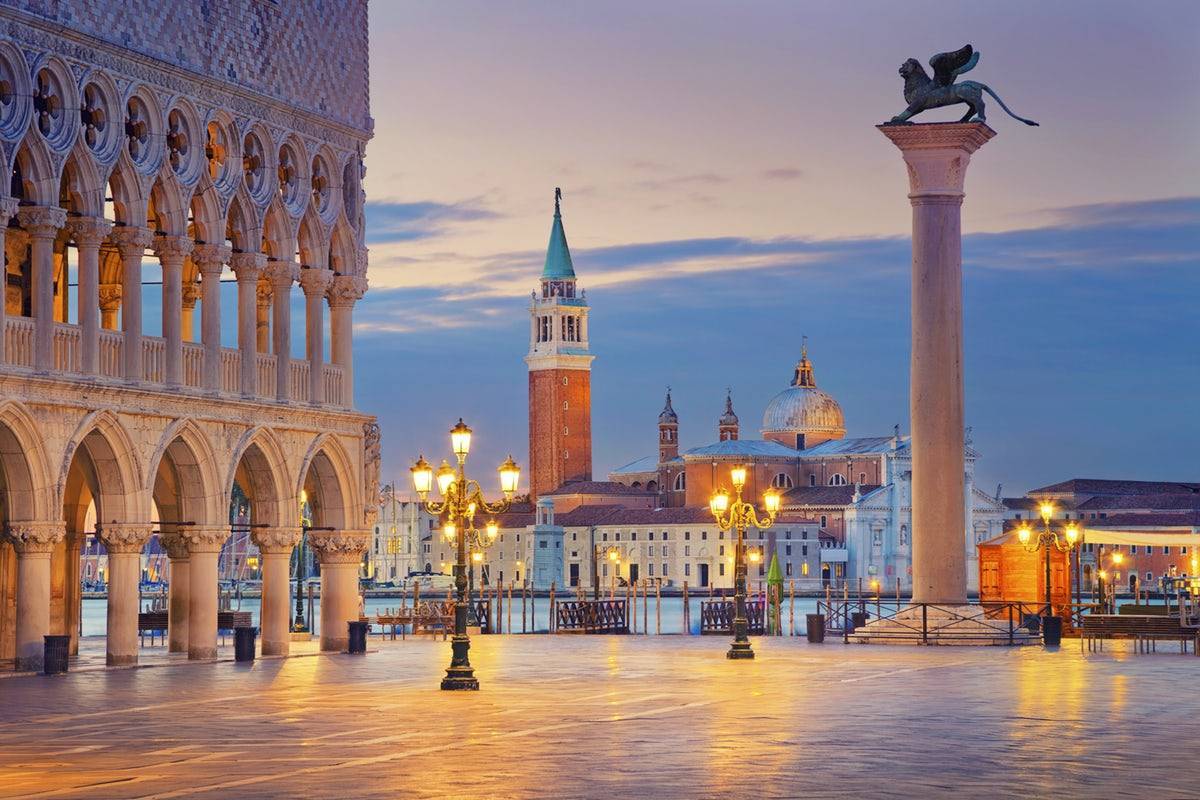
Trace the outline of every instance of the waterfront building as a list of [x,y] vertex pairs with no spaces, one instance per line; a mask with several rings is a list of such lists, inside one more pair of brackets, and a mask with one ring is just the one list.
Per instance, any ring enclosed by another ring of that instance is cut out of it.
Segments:
[[404,585],[411,573],[426,570],[422,550],[422,542],[434,529],[437,519],[427,511],[424,504],[413,500],[398,500],[387,486],[381,498],[379,513],[374,525],[366,576],[377,584]]
[[[783,515],[813,521],[825,540],[818,575],[826,582],[870,585],[875,580],[888,591],[911,589],[912,495],[911,438],[900,434],[898,426],[890,436],[847,437],[843,411],[833,396],[818,387],[805,344],[789,385],[770,400],[764,412],[760,439],[741,439],[739,421],[728,393],[716,426],[717,438],[714,442],[680,451],[679,418],[672,405],[670,391],[658,419],[658,453],[611,471],[607,479],[635,489],[654,492],[661,507],[705,509],[712,493],[726,482],[729,468],[736,463],[748,466],[746,495],[758,498],[768,487],[783,491]],[[1006,508],[998,497],[986,494],[975,486],[976,453],[969,440],[964,450],[966,489],[966,551],[969,591],[978,590],[977,544],[1003,533]]]
[[[301,534],[301,507],[309,508],[307,541],[321,565],[322,648],[342,649],[357,608],[357,576],[378,503],[379,428],[353,406],[352,313],[367,286],[361,181],[363,151],[372,134],[367,81],[367,3],[363,0],[331,4],[302,0],[281,5],[247,0],[179,5],[166,14],[161,3],[65,0],[0,8],[0,152],[12,179],[0,185],[0,253],[4,254],[5,298],[0,307],[0,508],[6,533],[0,552],[0,657],[30,668],[40,664],[45,633],[77,635],[81,558],[91,517],[107,558],[109,664],[136,662],[139,561],[154,532],[170,558],[170,647],[200,659],[216,656],[218,554],[231,535],[230,504],[235,488],[244,493],[263,578],[263,652],[288,651],[289,557]],[[303,292],[303,347],[293,340],[292,307]]]

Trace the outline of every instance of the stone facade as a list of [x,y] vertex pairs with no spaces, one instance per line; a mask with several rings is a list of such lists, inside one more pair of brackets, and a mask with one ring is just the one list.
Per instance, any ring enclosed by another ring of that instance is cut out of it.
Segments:
[[[269,541],[274,568],[264,582],[263,624],[272,652],[287,652],[287,558],[302,523],[331,531],[325,551],[338,573],[321,605],[329,614],[329,648],[345,643],[335,632],[354,606],[356,562],[365,550],[378,505],[379,430],[371,418],[353,409],[352,308],[367,289],[361,163],[372,126],[367,101],[367,2],[220,0],[182,4],[65,0],[0,8],[0,79],[11,101],[0,106],[0,159],[14,178],[0,187],[0,235],[5,294],[0,310],[0,508],[9,538],[0,548],[0,657],[28,667],[44,633],[76,633],[80,605],[78,552],[93,519],[109,555],[109,663],[136,661],[137,550],[151,534],[165,534],[175,572],[187,565],[188,581],[171,585],[171,646],[203,659],[216,653],[216,554],[230,533],[230,505],[235,483],[249,502],[250,524]],[[222,348],[222,278],[227,267],[236,279],[237,348]],[[306,345],[303,359],[291,353],[291,299],[300,290],[305,294]],[[30,557],[22,530],[61,529],[47,562]],[[147,335],[141,307],[146,293],[161,292],[161,336]],[[142,263],[157,258],[162,286],[143,285]],[[78,284],[72,287],[67,264],[77,265]]]

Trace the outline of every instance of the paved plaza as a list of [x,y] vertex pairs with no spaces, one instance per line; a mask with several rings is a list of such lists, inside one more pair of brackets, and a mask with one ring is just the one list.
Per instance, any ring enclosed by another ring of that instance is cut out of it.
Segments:
[[477,637],[472,655],[484,688],[480,693],[444,693],[437,688],[449,645],[427,639],[379,643],[366,656],[320,655],[237,664],[227,662],[85,672],[54,678],[31,676],[0,679],[0,797],[173,798],[339,797],[950,797],[1180,797],[1200,795],[1200,769],[1194,758],[1196,658],[1167,652],[1138,656],[1123,647],[1082,655],[1074,641],[1060,650],[812,645],[798,639],[757,640],[757,661],[727,662],[724,640],[704,637],[579,637],[534,635]]

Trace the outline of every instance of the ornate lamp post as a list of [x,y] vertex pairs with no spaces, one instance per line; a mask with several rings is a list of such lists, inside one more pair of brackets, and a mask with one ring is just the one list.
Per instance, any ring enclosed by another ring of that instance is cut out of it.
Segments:
[[781,495],[772,488],[764,493],[763,503],[767,519],[760,520],[754,506],[742,499],[742,492],[746,481],[747,469],[744,465],[735,465],[729,472],[736,494],[731,503],[729,492],[722,488],[715,492],[710,499],[710,508],[717,526],[722,531],[737,530],[734,561],[735,581],[733,633],[735,637],[727,654],[728,659],[751,659],[755,656],[747,635],[746,600],[746,564],[744,544],[744,532],[749,528],[765,529],[772,526],[781,506]]
[[[593,600],[599,601],[600,597],[600,587],[599,566],[602,560],[600,554],[602,546],[593,544]],[[607,551],[607,558],[614,563],[619,560],[619,551],[615,548],[609,548]]]
[[308,513],[308,501],[307,492],[302,489],[300,495],[300,505],[299,512],[302,536],[297,551],[297,565],[296,570],[297,582],[295,616],[292,627],[292,632],[305,633],[309,631],[305,618],[303,602],[304,582],[307,577],[306,562],[306,543],[308,530],[312,526],[312,521]]
[[[457,601],[455,605],[455,630],[452,642],[452,660],[441,683],[442,690],[478,690],[479,683],[469,662],[468,608],[468,546],[482,557],[481,548],[485,543],[474,526],[474,516],[479,511],[491,514],[502,513],[508,509],[518,485],[520,470],[510,456],[498,469],[504,499],[494,504],[487,503],[477,482],[466,477],[465,464],[470,447],[472,431],[461,419],[450,432],[452,448],[457,460],[457,470],[444,461],[436,474],[436,482],[443,501],[427,500],[434,481],[434,470],[421,456],[411,469],[415,490],[429,512],[436,516],[446,515],[442,533],[456,545],[455,582]],[[490,522],[487,527],[487,540],[494,540],[498,529],[496,523]]]
[[1079,527],[1073,523],[1068,523],[1063,530],[1062,539],[1050,524],[1055,509],[1051,503],[1041,503],[1039,510],[1043,525],[1042,530],[1035,533],[1026,523],[1018,529],[1018,539],[1027,552],[1034,553],[1040,549],[1044,551],[1044,571],[1046,612],[1042,620],[1044,640],[1046,644],[1057,645],[1061,640],[1062,622],[1061,618],[1053,614],[1051,579],[1051,551],[1068,552],[1073,549],[1079,538]]
[[[1100,603],[1103,609],[1107,609],[1109,605],[1106,596],[1105,581],[1108,577],[1108,573],[1104,566],[1104,558],[1107,554],[1110,564],[1114,567],[1119,567],[1123,562],[1123,554],[1117,551],[1106,553],[1101,549],[1097,561],[1098,568],[1097,572]],[[1112,595],[1115,602],[1115,579]]]

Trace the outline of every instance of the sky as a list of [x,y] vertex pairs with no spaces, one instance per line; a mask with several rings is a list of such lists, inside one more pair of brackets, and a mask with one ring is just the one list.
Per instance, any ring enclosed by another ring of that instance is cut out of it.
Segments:
[[[788,382],[806,334],[818,384],[841,402],[850,436],[885,435],[908,424],[910,209],[901,155],[873,127],[904,109],[899,63],[972,43],[983,55],[969,78],[989,84],[1015,112],[1042,124],[1026,128],[989,101],[988,120],[999,135],[971,159],[963,211],[966,400],[980,487],[1010,495],[1070,477],[1198,480],[1200,369],[1200,88],[1200,3],[887,2],[464,2],[374,3],[371,10],[371,85],[375,135],[367,150],[365,182],[370,291],[355,309],[356,406],[379,416],[384,436],[384,481],[408,482],[407,467],[419,452],[440,460],[448,451],[447,429],[462,415],[477,431],[472,466],[484,478],[508,453],[528,464],[527,397],[528,300],[544,260],[556,186],[562,186],[564,222],[579,280],[591,305],[594,476],[656,451],[656,418],[670,384],[684,448],[712,442],[728,386],[746,438],[757,437],[763,408]],[[961,108],[923,114],[929,120],[958,118]]]

